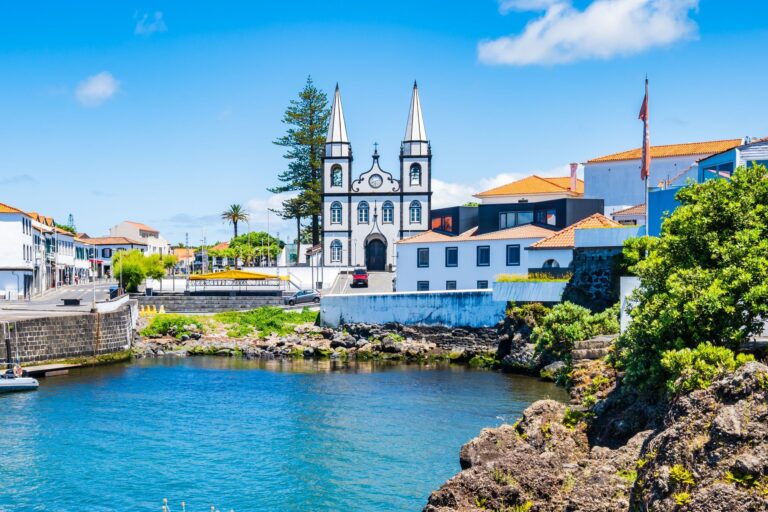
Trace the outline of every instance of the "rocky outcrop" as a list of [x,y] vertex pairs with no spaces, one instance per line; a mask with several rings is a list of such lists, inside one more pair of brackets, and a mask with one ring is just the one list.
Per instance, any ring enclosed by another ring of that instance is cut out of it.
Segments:
[[650,401],[620,388],[612,391],[587,413],[549,400],[535,402],[518,423],[484,431],[461,449],[460,460],[462,471],[430,496],[425,511],[527,510],[534,511],[725,511],[732,512],[768,510],[768,367],[759,363],[750,363],[704,390],[696,391],[667,403]]

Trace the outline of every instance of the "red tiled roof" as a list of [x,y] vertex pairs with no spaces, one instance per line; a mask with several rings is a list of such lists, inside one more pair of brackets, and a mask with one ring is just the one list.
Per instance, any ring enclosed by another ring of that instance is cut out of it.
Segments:
[[639,204],[641,205],[636,205],[625,209],[613,212],[612,215],[613,217],[620,216],[630,216],[645,215],[645,204]]
[[459,235],[453,236],[431,230],[397,242],[399,244],[414,244],[448,242],[457,242],[491,240],[506,240],[536,238],[544,238],[552,234],[552,230],[529,224],[505,229],[497,231],[476,235],[477,227],[472,228]]
[[135,226],[141,230],[148,231],[156,233],[160,233],[157,229],[153,228],[142,223],[131,221],[125,221],[126,223],[131,224]]
[[146,246],[146,244],[131,239],[126,237],[114,237],[110,236],[108,237],[94,237],[88,239],[88,243],[95,245],[129,245]]
[[211,247],[210,246],[210,250],[223,250],[228,249],[230,245],[229,242],[221,242],[217,244]]
[[19,213],[32,217],[31,215],[19,209],[4,203],[0,203],[0,214],[3,213],[14,214]]
[[577,179],[576,192],[570,190],[571,177],[557,177],[549,178],[533,175],[517,181],[507,184],[476,194],[475,197],[486,197],[512,195],[527,195],[561,193],[567,193],[573,195],[579,195],[583,194],[584,188],[584,184],[583,180]]
[[[729,150],[742,144],[743,139],[729,139],[725,140],[711,141],[678,144],[651,146],[651,158],[662,158],[679,156],[710,155]],[[636,148],[634,149],[596,158],[590,160],[586,163],[596,163],[616,161],[640,159],[642,156],[642,148]]]
[[596,213],[573,224],[549,237],[530,245],[530,249],[572,248],[575,246],[575,230],[581,228],[600,228],[621,227],[620,224],[599,213]]

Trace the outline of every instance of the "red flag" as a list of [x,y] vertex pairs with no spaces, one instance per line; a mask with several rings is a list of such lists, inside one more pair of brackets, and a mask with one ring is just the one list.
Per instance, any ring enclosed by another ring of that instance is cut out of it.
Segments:
[[645,96],[639,114],[639,119],[643,121],[644,125],[643,145],[642,150],[641,175],[641,180],[646,180],[650,174],[650,164],[651,160],[650,147],[650,138],[648,120],[649,115],[648,106],[649,97],[648,92],[648,80],[646,77],[645,86]]

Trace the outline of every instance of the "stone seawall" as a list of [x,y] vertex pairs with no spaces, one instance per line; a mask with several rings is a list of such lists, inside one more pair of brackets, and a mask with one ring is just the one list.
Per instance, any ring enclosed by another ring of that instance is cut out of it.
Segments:
[[36,363],[56,360],[89,357],[119,352],[129,349],[133,335],[131,306],[127,305],[114,312],[109,313],[51,316],[0,323],[0,360],[3,364],[7,359],[5,339],[9,340],[12,360],[24,363]]
[[438,326],[406,326],[392,323],[382,325],[354,324],[348,324],[344,326],[344,330],[351,335],[364,338],[376,337],[382,338],[389,334],[394,334],[404,337],[434,343],[437,348],[448,351],[454,351],[463,350],[479,352],[494,351],[498,348],[499,336],[496,328],[449,328]]
[[201,313],[231,311],[255,309],[259,307],[282,304],[282,295],[249,295],[239,296],[217,295],[197,295],[170,294],[166,295],[155,295],[151,296],[139,295],[131,296],[137,300],[140,307],[147,306],[159,308],[163,305],[166,312],[179,313]]

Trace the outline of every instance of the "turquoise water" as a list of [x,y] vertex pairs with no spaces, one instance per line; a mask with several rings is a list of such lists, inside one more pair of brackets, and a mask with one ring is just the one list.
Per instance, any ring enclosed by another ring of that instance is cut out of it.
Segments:
[[452,366],[374,365],[333,366],[328,362],[263,363],[219,358],[166,358],[76,371],[67,376],[43,379],[37,392],[0,396],[0,511],[159,511],[165,497],[176,512],[184,499],[190,512],[208,512],[212,504],[223,511],[374,511],[421,510],[430,492],[459,470],[458,449],[483,428],[514,420],[530,402],[547,396],[564,400],[564,391],[538,380]]

